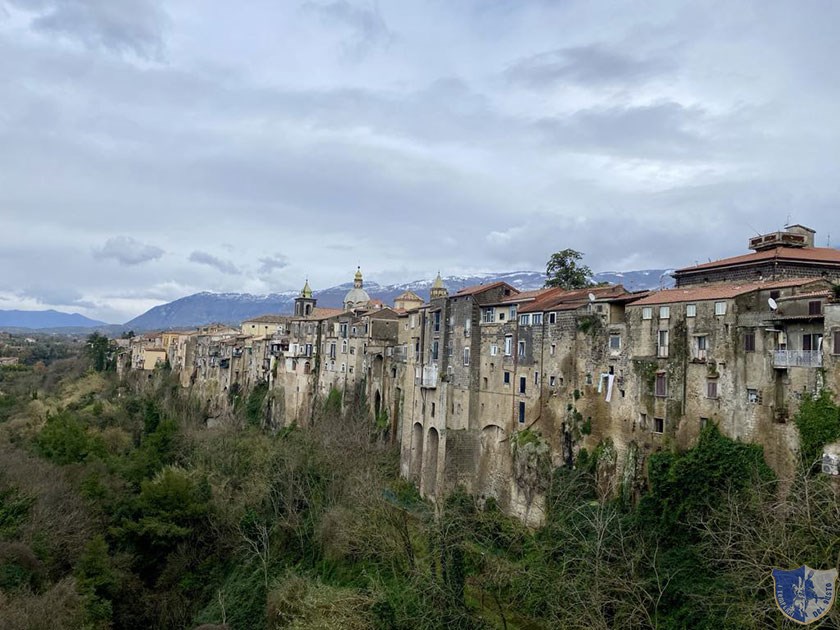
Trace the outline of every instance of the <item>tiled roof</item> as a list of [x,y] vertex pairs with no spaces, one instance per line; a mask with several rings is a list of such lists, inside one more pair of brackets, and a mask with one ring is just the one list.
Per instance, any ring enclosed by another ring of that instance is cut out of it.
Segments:
[[806,292],[782,297],[776,299],[779,301],[785,301],[801,299],[812,298],[818,298],[827,297],[832,293],[827,289],[822,290]]
[[798,278],[777,281],[742,283],[724,283],[692,286],[662,290],[652,293],[646,297],[634,302],[629,306],[640,306],[687,302],[731,299],[741,295],[760,290],[777,289],[807,285],[822,280],[814,278]]
[[682,274],[700,270],[714,269],[720,267],[735,266],[775,259],[793,262],[824,263],[840,265],[840,250],[832,248],[819,248],[809,247],[803,248],[781,247],[723,259],[676,270],[674,274]]
[[[456,293],[455,296],[459,297],[479,294],[487,290],[503,286],[510,286],[502,281],[497,281],[497,282],[486,284],[475,285],[463,288]],[[514,291],[517,291],[513,287],[509,287]]]
[[243,320],[243,323],[267,323],[271,324],[278,323],[286,323],[290,319],[289,316],[278,315],[272,314],[263,315]]
[[338,316],[346,312],[344,309],[334,308],[315,307],[311,315],[302,319],[315,320],[320,320],[327,319]]
[[558,287],[545,290],[532,302],[519,309],[520,313],[539,312],[551,310],[573,310],[589,302],[589,293],[593,294],[598,301],[621,297],[628,294],[622,285],[611,285],[606,287],[596,287],[572,290],[566,290]]

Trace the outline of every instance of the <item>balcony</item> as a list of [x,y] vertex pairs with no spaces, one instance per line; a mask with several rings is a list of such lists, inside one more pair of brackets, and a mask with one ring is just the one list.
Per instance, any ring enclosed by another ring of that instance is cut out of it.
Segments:
[[822,367],[822,351],[798,350],[774,350],[773,364],[775,368],[805,367],[806,368],[818,368]]
[[421,387],[426,388],[436,388],[438,380],[438,366],[435,364],[423,366],[422,371]]

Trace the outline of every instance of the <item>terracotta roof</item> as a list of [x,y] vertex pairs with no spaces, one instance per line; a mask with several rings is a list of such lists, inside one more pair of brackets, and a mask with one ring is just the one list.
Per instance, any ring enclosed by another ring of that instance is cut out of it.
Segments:
[[413,292],[409,290],[407,290],[395,298],[395,301],[416,301],[423,302],[424,300],[420,296]]
[[788,296],[783,296],[777,299],[777,301],[787,301],[799,299],[811,298],[828,297],[831,293],[831,291],[827,289],[824,290],[807,292],[803,293],[796,294]]
[[723,259],[676,270],[674,274],[681,274],[690,273],[694,271],[741,265],[775,259],[794,262],[826,263],[840,265],[840,250],[832,248],[819,248],[809,247],[803,248],[781,247]]
[[798,278],[777,281],[742,283],[727,283],[700,285],[694,285],[681,288],[668,289],[651,293],[646,297],[634,302],[629,306],[640,306],[687,302],[731,299],[741,295],[760,290],[775,289],[800,286],[823,281],[817,278]]
[[589,294],[592,293],[598,301],[622,297],[628,294],[622,285],[611,285],[606,287],[596,287],[572,290],[568,290],[558,287],[544,290],[535,301],[519,309],[520,313],[541,312],[551,310],[573,310],[589,302]]
[[336,308],[331,308],[315,307],[311,315],[301,319],[312,320],[320,320],[327,319],[338,316],[346,312],[344,309]]
[[[490,289],[502,286],[510,286],[502,280],[488,284],[483,284],[475,285],[463,288],[454,295],[458,297],[473,295],[478,294]],[[516,288],[510,287],[512,290],[516,291]]]
[[243,320],[243,324],[247,322],[248,323],[285,323],[291,318],[287,316],[271,314],[263,315]]

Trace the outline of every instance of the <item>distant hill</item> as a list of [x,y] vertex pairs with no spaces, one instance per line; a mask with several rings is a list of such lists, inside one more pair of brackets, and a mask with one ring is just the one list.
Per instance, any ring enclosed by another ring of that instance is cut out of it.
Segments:
[[[290,291],[262,296],[248,294],[204,292],[188,296],[154,308],[124,324],[122,329],[138,331],[189,328],[215,322],[237,324],[248,318],[269,313],[291,313],[297,292]],[[517,271],[504,273],[491,273],[467,276],[452,276],[444,278],[444,282],[451,294],[470,285],[504,281],[520,290],[532,290],[544,286],[545,273],[533,271]],[[595,274],[593,281],[623,284],[629,291],[673,286],[673,280],[668,274],[670,270],[656,269],[625,272],[606,272]],[[407,283],[383,286],[373,282],[365,282],[365,288],[372,298],[377,298],[390,305],[396,296],[409,289],[427,300],[433,280],[427,279]],[[320,307],[341,307],[346,293],[353,286],[350,282],[314,292]]]
[[34,311],[14,310],[0,310],[0,329],[31,329],[35,330],[48,329],[77,328],[92,328],[108,325],[104,322],[91,319],[77,313],[66,313],[53,310]]

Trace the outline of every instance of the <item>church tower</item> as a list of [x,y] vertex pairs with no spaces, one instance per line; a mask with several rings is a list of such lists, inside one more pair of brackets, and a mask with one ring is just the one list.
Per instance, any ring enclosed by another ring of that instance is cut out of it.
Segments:
[[316,300],[313,295],[307,279],[304,286],[299,295],[294,301],[295,305],[295,316],[300,317],[311,316],[316,306]]
[[439,271],[437,275],[430,290],[430,300],[440,299],[448,297],[448,290],[444,285]]

